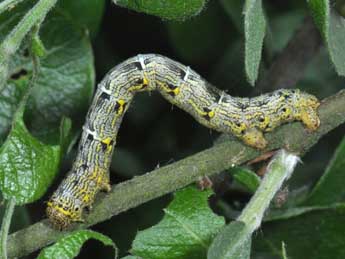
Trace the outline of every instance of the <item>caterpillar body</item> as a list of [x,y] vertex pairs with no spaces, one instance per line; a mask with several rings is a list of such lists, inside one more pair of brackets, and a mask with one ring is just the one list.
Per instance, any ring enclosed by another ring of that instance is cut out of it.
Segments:
[[279,90],[253,98],[247,98],[233,97],[207,83],[204,79],[191,69],[177,62],[163,56],[154,54],[137,55],[123,62],[110,71],[100,83],[87,115],[78,149],[78,153],[71,170],[47,203],[47,215],[54,226],[61,229],[68,227],[73,222],[82,221],[82,212],[85,207],[91,207],[95,196],[100,190],[109,191],[110,187],[108,173],[116,138],[122,119],[134,96],[137,92],[157,90],[167,100],[190,114],[200,123],[207,127],[220,132],[230,133],[243,140],[246,144],[259,149],[265,148],[267,143],[262,132],[269,132],[283,123],[297,120],[302,122],[309,130],[316,130],[320,123],[317,112],[320,103],[315,96],[297,90]]

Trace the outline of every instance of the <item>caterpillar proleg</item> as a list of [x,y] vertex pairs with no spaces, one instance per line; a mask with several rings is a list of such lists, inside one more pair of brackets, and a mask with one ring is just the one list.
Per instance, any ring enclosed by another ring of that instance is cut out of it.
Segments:
[[110,191],[108,171],[118,132],[122,119],[134,96],[138,92],[157,90],[167,100],[190,114],[202,125],[220,132],[231,133],[252,147],[263,149],[268,145],[262,132],[269,132],[283,123],[294,121],[300,121],[311,131],[316,130],[320,123],[317,112],[320,103],[315,96],[297,90],[280,90],[252,98],[233,97],[207,83],[202,77],[188,67],[161,55],[151,54],[145,54],[131,58],[118,65],[108,73],[99,85],[87,115],[78,149],[78,153],[71,170],[48,202],[47,214],[52,224],[58,228],[66,228],[73,222],[82,221],[82,212],[85,207],[91,207],[95,196],[100,190]]

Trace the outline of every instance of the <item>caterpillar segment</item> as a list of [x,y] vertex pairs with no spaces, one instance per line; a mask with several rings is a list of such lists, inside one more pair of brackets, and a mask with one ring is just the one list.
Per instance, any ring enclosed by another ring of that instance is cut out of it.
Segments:
[[134,56],[118,65],[107,74],[98,87],[86,118],[78,149],[78,153],[71,170],[50,199],[47,208],[47,215],[54,226],[60,229],[66,228],[73,222],[82,221],[82,215],[84,208],[91,207],[97,192],[110,190],[109,177],[109,168],[113,151],[116,143],[116,139],[123,117],[136,93],[146,91],[158,91],[165,99],[193,116],[198,122],[207,127],[223,133],[230,133],[242,140],[248,145],[260,149],[266,148],[267,143],[263,133],[271,131],[281,124],[293,121],[301,121],[309,131],[314,131],[319,127],[320,123],[317,112],[320,103],[316,97],[297,89],[291,90],[281,90],[251,98],[233,97],[222,91],[212,86],[192,69],[161,55],[151,54]]

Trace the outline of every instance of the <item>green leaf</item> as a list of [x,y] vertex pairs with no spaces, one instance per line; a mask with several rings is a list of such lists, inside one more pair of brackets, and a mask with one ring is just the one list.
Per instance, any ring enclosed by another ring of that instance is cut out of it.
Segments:
[[75,23],[79,25],[88,29],[91,35],[91,36],[95,36],[99,29],[100,25],[103,15],[105,7],[105,0],[81,0],[77,1],[63,0],[58,1],[58,7],[62,8],[62,12],[68,16]]
[[345,183],[345,177],[344,173],[345,163],[345,136],[338,147],[325,172],[317,184],[314,188],[310,195],[303,204],[308,206],[315,205],[320,205],[318,206],[334,204],[345,200],[345,191],[344,187]]
[[54,245],[44,248],[36,259],[68,259],[76,257],[79,253],[82,246],[87,240],[91,239],[95,239],[103,243],[104,245],[113,247],[115,251],[115,258],[117,258],[117,250],[116,246],[110,238],[100,233],[94,231],[88,230],[77,230],[58,240]]
[[247,231],[244,231],[245,227],[244,223],[237,221],[235,221],[226,226],[222,230],[217,236],[212,243],[209,249],[207,259],[249,259],[251,250],[251,236],[243,238],[243,231],[247,233]]
[[[41,39],[45,47],[47,55],[40,60],[40,74],[35,87],[31,94],[26,112],[24,117],[28,127],[35,136],[39,136],[41,140],[47,140],[51,143],[58,143],[59,135],[59,126],[63,116],[67,116],[71,118],[76,126],[81,125],[84,119],[84,115],[87,110],[92,96],[94,83],[94,72],[92,51],[89,39],[85,32],[72,25],[65,17],[56,12],[52,12],[43,24],[39,33]],[[22,48],[14,57],[11,61],[10,72],[11,77],[0,96],[0,135],[3,140],[10,128],[14,112],[17,108],[20,99],[25,91],[32,72],[32,64],[30,58],[25,54],[28,44],[24,43]],[[21,10],[11,15],[6,13],[0,16],[0,37],[8,32],[13,25],[19,20],[21,13],[25,12],[24,6]]]
[[328,0],[307,0],[309,7],[310,8],[315,22],[321,32],[326,39],[329,26],[329,24],[330,6]]
[[142,12],[160,17],[164,19],[173,20],[184,20],[200,13],[206,3],[206,0],[191,0],[187,1],[183,0],[173,0],[175,1],[167,0],[148,0],[144,1],[136,0],[113,0],[114,3],[120,6],[134,10],[140,12]]
[[32,43],[31,49],[35,56],[42,57],[46,55],[46,50],[41,40],[38,35],[37,33],[32,39]]
[[131,252],[135,255],[145,258],[153,259],[157,258],[174,259],[195,259],[205,258],[209,244],[222,226],[224,226],[224,219],[214,214],[208,205],[208,198],[212,193],[210,190],[201,192],[194,187],[188,187],[176,193],[174,199],[171,203],[165,210],[165,215],[161,222],[150,228],[139,232],[136,237],[133,243]]
[[287,248],[288,258],[299,259],[315,259],[338,258],[345,258],[345,237],[344,239],[345,226],[343,222],[345,215],[345,205],[343,204],[334,208],[330,208],[322,210],[317,210],[304,213],[286,220],[280,220],[264,223],[261,228],[260,235],[256,235],[253,241],[253,258],[281,258],[281,243],[283,240]]
[[60,158],[60,146],[52,146],[41,143],[29,133],[23,121],[23,115],[24,105],[22,105],[16,114],[14,119],[13,126],[9,135],[5,142],[0,149],[0,187],[4,198],[7,199],[14,197],[16,201],[16,204],[20,205],[32,202],[40,198],[46,191],[53,179],[58,169]]
[[245,69],[248,80],[252,86],[254,85],[256,80],[257,80],[263,44],[266,28],[266,22],[261,0],[246,0],[244,10],[245,20],[244,24],[245,28]]
[[49,134],[49,131],[58,129],[62,116],[69,116],[73,121],[79,122],[79,125],[83,122],[84,118],[83,114],[87,111],[89,103],[92,97],[95,77],[94,72],[92,51],[89,39],[84,33],[78,30],[69,23],[61,16],[57,14],[49,18],[41,29],[40,36],[47,50],[47,56],[41,60],[41,73],[38,82],[38,86],[34,88],[31,98],[29,100],[29,111],[26,118],[30,121],[31,128],[42,135]]
[[5,140],[6,136],[10,129],[13,118],[13,114],[14,114],[23,95],[27,87],[29,80],[29,76],[23,76],[15,80],[9,81],[3,90],[0,95],[0,132],[1,144]]
[[326,0],[309,0],[308,3],[312,13],[314,20],[322,34],[325,42],[327,46],[330,57],[333,63],[338,74],[345,77],[345,53],[343,49],[345,45],[345,19],[335,10],[330,6],[330,1]]
[[234,167],[236,168],[232,168],[229,170],[232,175],[237,182],[238,182],[251,192],[254,193],[257,189],[260,184],[261,180],[259,176],[258,176],[252,171],[248,169],[241,167]]

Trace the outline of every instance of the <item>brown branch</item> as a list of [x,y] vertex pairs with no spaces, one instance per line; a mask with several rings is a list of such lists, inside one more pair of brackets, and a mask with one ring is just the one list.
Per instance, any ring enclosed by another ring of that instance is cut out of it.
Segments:
[[[155,170],[142,176],[136,177],[131,180],[121,183],[113,187],[111,192],[107,195],[101,195],[95,205],[91,213],[86,219],[86,223],[77,227],[84,228],[106,220],[120,213],[183,187],[196,181],[202,176],[209,176],[229,168],[235,165],[239,165],[262,154],[266,151],[284,147],[293,152],[302,155],[310,149],[324,135],[345,121],[345,91],[340,91],[339,93],[323,101],[320,107],[319,111],[321,122],[321,126],[316,132],[308,133],[301,123],[291,123],[280,127],[272,133],[266,135],[269,145],[265,151],[259,151],[244,145],[236,140],[227,141],[169,165]],[[47,224],[47,220],[43,220],[9,236],[8,251],[10,257],[17,257],[26,255],[55,241],[65,233],[54,230]]]

